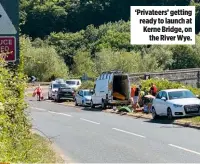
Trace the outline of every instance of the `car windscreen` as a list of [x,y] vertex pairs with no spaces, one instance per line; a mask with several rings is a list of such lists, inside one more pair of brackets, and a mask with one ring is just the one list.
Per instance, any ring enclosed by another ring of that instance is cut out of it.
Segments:
[[171,91],[173,92],[168,92],[169,100],[177,99],[190,98],[196,98],[196,96],[190,91]]
[[76,81],[67,81],[65,82],[69,85],[76,85]]
[[53,84],[53,88],[60,88],[61,87],[66,88],[68,86],[65,84]]
[[84,91],[84,96],[91,96],[92,94],[92,92],[88,91]]

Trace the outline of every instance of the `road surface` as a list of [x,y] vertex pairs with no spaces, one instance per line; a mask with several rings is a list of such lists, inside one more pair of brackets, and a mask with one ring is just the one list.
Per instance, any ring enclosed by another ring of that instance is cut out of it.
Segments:
[[69,107],[46,101],[38,102],[32,99],[34,98],[29,98],[28,101],[30,105],[29,109],[31,119],[32,117],[33,128],[43,132],[47,136],[52,139],[57,146],[61,149],[65,156],[69,157],[74,163],[155,163],[200,163],[200,131],[195,129],[187,128],[173,125],[164,120],[161,122],[154,122],[143,119],[135,119],[131,117],[115,115],[116,114],[105,113],[98,110],[91,110],[73,107]]

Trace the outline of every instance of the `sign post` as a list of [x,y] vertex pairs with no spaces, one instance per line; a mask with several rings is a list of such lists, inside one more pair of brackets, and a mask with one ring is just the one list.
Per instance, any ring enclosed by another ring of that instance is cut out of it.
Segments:
[[7,62],[15,64],[18,64],[19,62],[19,0],[1,0],[0,3],[0,52],[1,56],[3,56]]

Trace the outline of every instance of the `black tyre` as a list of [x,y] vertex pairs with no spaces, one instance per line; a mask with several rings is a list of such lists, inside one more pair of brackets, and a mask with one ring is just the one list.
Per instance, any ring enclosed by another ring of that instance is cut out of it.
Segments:
[[167,111],[167,118],[170,120],[174,119],[173,118],[172,112],[170,108],[168,108]]
[[49,93],[48,94],[48,100],[50,100]]
[[104,109],[106,109],[107,106],[105,101],[103,99],[102,101],[101,108]]
[[152,117],[154,120],[158,118],[158,116],[154,107],[152,107]]
[[91,108],[95,108],[95,104],[94,106],[92,99],[91,101]]
[[78,104],[75,98],[75,106],[78,106]]

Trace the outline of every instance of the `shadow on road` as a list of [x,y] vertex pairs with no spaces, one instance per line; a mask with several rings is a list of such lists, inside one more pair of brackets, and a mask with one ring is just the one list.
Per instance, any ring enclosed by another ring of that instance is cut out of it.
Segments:
[[81,110],[87,111],[98,112],[102,112],[102,109],[100,108],[96,108],[86,107],[82,107]]
[[173,120],[169,120],[165,117],[161,117],[156,120],[150,119],[152,120],[143,121],[146,122],[150,123],[163,124],[171,124],[175,121]]

